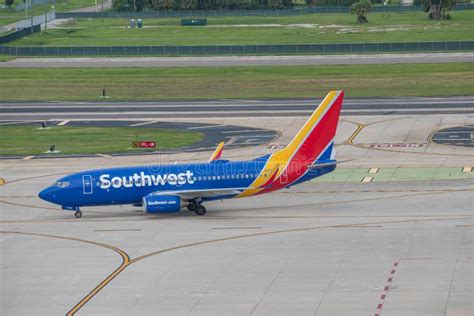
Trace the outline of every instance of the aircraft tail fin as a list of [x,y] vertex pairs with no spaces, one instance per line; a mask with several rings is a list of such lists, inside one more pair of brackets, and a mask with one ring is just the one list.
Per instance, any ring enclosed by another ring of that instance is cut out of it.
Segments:
[[288,163],[291,161],[307,163],[313,163],[316,159],[323,160],[329,160],[334,158],[335,153],[333,149],[335,136],[343,101],[344,91],[330,91],[306,122],[287,147],[282,150]]
[[220,142],[209,160],[209,162],[211,162],[220,159],[220,158],[222,155],[223,149],[225,142],[221,141],[223,142]]

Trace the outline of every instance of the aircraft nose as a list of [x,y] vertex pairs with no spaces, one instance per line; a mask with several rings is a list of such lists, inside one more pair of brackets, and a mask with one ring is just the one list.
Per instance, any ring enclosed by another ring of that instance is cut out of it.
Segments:
[[49,202],[53,202],[54,203],[55,194],[54,194],[56,190],[55,187],[51,186],[39,192],[38,196],[42,199]]

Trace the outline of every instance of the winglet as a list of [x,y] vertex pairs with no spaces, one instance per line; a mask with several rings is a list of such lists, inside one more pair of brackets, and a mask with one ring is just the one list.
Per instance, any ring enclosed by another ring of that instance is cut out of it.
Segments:
[[221,155],[222,155],[223,149],[225,142],[220,142],[216,149],[209,160],[209,162],[211,162],[220,159]]

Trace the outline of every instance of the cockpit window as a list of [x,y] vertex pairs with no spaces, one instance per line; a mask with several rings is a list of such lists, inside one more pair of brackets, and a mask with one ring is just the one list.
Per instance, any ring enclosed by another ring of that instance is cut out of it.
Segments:
[[62,188],[66,187],[70,185],[70,182],[68,181],[59,181],[54,184],[58,187]]

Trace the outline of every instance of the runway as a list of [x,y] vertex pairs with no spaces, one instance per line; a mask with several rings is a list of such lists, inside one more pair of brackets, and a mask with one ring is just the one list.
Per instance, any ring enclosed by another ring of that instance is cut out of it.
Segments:
[[[158,162],[203,161],[209,159],[209,151],[150,156],[81,158],[73,159],[2,160],[0,175],[7,183],[0,185],[0,276],[1,280],[0,313],[7,315],[97,315],[289,315],[471,315],[474,311],[474,197],[473,148],[437,144],[430,141],[430,135],[448,128],[474,125],[474,116],[470,114],[445,114],[445,104],[437,114],[343,115],[335,141],[338,160],[343,161],[333,175],[272,194],[257,197],[213,202],[206,205],[209,213],[203,218],[184,211],[175,216],[156,216],[143,214],[140,208],[126,206],[86,208],[82,220],[74,219],[73,214],[38,199],[37,192],[64,174],[91,168],[115,166],[148,165]],[[262,128],[281,131],[278,143],[287,144],[305,121],[306,116],[252,116],[220,117],[188,117],[163,118],[159,120],[208,124],[236,124],[244,128]],[[248,159],[268,153],[267,144],[234,148],[224,148],[223,159]]]
[[323,55],[279,56],[237,56],[215,57],[115,57],[117,58],[105,57],[75,58],[20,58],[5,62],[0,62],[0,68],[28,68],[32,67],[39,68],[43,67],[54,68],[72,68],[77,67],[84,68],[95,67],[99,68],[120,67],[211,67],[234,66],[255,66],[308,65],[338,65],[361,64],[386,64],[409,63],[440,63],[463,62],[474,62],[474,53],[414,53],[412,54],[395,54]]
[[[195,118],[245,117],[308,116],[321,100],[247,100],[173,101],[151,102],[57,102],[0,102],[0,120],[37,120],[60,119],[133,119],[145,118],[152,119],[197,117]],[[474,97],[440,97],[438,98],[381,98],[359,99],[347,99],[342,110],[342,115],[417,115],[440,114],[474,114]]]

